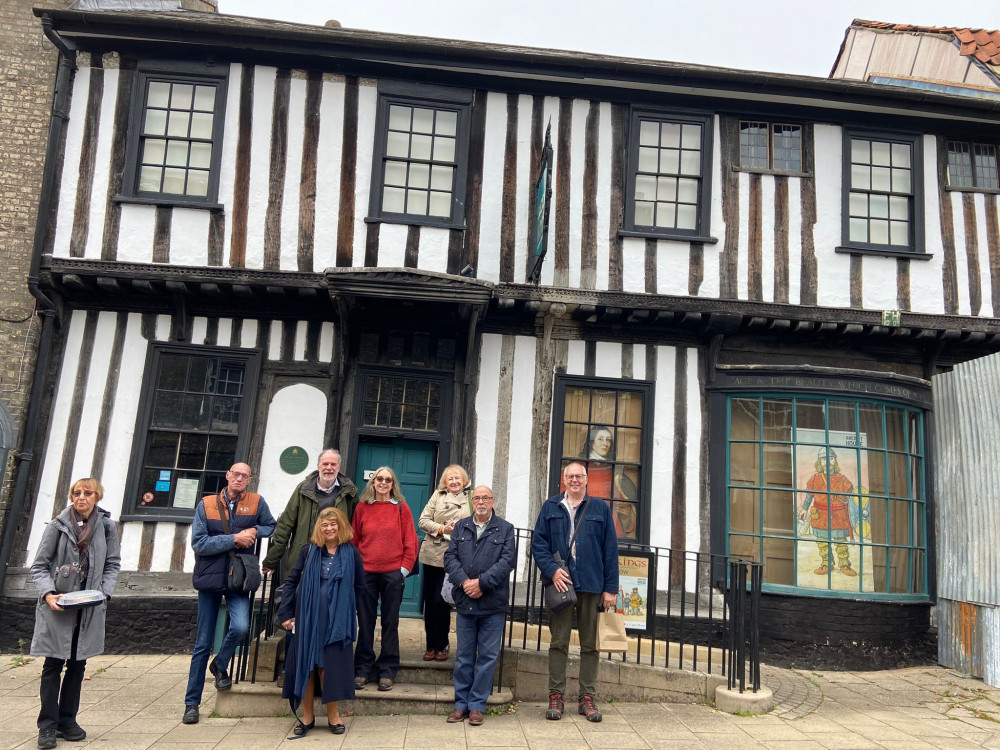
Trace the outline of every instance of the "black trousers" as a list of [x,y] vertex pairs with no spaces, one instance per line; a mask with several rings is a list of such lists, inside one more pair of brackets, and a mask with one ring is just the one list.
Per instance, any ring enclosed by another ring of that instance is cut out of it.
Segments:
[[425,564],[422,567],[422,599],[424,615],[426,650],[443,651],[449,647],[449,634],[451,619],[451,607],[441,598],[441,591],[444,575],[444,568]]
[[[404,589],[405,579],[399,570],[382,573],[365,573],[365,592],[357,599],[358,621],[358,638],[355,652],[354,665],[356,677],[370,678],[374,667],[378,678],[395,679],[400,663],[399,637],[398,633],[399,613]],[[376,661],[374,650],[374,631],[380,603],[381,605],[381,651]]]
[[[64,728],[75,722],[79,709],[82,686],[85,672],[86,660],[75,660],[79,632],[80,613],[77,613],[77,622],[73,637],[70,659],[66,660],[45,656],[40,683],[40,692],[41,706],[37,721],[38,730]],[[64,677],[62,673],[64,665],[66,670]]]

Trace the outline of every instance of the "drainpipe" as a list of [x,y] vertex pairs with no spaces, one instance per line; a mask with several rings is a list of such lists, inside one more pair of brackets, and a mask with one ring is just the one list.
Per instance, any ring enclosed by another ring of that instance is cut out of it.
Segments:
[[20,453],[14,454],[18,460],[14,487],[8,509],[0,550],[0,596],[2,594],[8,568],[12,555],[16,532],[25,503],[37,436],[46,377],[51,355],[56,315],[55,303],[39,288],[39,272],[43,250],[47,245],[51,228],[49,219],[57,187],[55,169],[69,114],[71,76],[76,67],[76,49],[54,30],[51,17],[43,14],[41,22],[46,37],[60,51],[53,95],[53,99],[34,237],[32,256],[27,280],[29,291],[36,300],[38,313],[43,319]]

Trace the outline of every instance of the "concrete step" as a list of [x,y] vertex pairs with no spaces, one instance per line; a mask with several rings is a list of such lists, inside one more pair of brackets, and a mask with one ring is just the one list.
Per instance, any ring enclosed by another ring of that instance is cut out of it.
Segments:
[[[454,708],[454,690],[451,684],[423,684],[397,681],[391,691],[379,692],[375,683],[369,683],[364,690],[356,691],[356,700],[339,702],[340,711],[361,715],[415,714],[446,715]],[[229,691],[217,693],[214,711],[217,715],[228,718],[286,716],[291,714],[288,702],[281,697],[281,691],[274,682],[260,683],[240,682]],[[493,693],[488,700],[488,707],[502,709],[514,699],[511,691],[506,689]],[[317,699],[315,710],[317,715],[325,716],[325,710]]]

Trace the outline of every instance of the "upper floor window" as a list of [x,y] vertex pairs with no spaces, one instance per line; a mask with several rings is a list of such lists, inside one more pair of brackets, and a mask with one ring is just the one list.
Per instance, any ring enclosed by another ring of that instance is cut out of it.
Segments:
[[776,171],[781,172],[802,172],[802,129],[801,125],[750,121],[740,121],[740,166],[747,169]]
[[953,187],[1000,189],[996,149],[995,145],[954,141],[948,141],[948,184]]
[[203,66],[198,74],[178,73],[140,67],[136,74],[131,123],[129,130],[125,172],[122,190],[125,196],[157,202],[206,204],[217,200],[226,88],[225,75]]
[[632,114],[629,149],[629,196],[626,208],[625,230],[650,235],[684,238],[702,237],[708,233],[709,213],[711,146],[711,120],[709,116],[676,116],[636,110]]
[[225,471],[245,454],[256,385],[259,354],[178,346],[155,346],[152,351],[143,386],[142,402],[136,434],[130,497],[126,503],[126,513],[182,517],[189,515],[202,495],[218,492],[226,484]]
[[370,211],[371,218],[404,223],[455,226],[464,223],[464,200],[471,92],[427,86],[383,83],[380,87]]
[[852,249],[866,249],[880,251],[922,251],[922,234],[920,219],[922,172],[917,136],[873,134],[845,131],[844,200],[844,241]]

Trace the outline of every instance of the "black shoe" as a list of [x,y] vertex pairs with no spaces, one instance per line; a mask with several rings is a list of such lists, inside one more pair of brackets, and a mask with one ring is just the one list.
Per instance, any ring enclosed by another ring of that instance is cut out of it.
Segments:
[[42,750],[50,750],[56,747],[57,743],[57,733],[56,729],[49,728],[40,730],[38,735],[37,746]]
[[61,728],[57,729],[56,736],[61,739],[74,742],[84,740],[87,736],[87,732],[74,721],[72,721],[63,725]]
[[294,727],[292,732],[293,736],[287,739],[298,739],[304,737],[311,729],[315,727],[315,719],[308,724],[306,724],[300,720],[298,724]]
[[595,708],[593,697],[589,695],[584,695],[579,698],[578,707],[578,713],[586,717],[589,722],[602,722],[602,713]]
[[215,679],[215,684],[217,691],[227,691],[231,689],[232,685],[232,680],[227,671],[223,670],[217,666],[215,658],[209,665],[209,670]]
[[199,721],[199,706],[191,705],[185,707],[185,709],[182,720],[182,724],[197,724]]
[[563,695],[560,693],[554,693],[549,695],[549,705],[545,715],[545,718],[549,720],[561,720],[564,710],[564,704]]
[[337,723],[329,726],[331,733],[337,735],[343,735],[346,731],[346,726],[342,723]]

